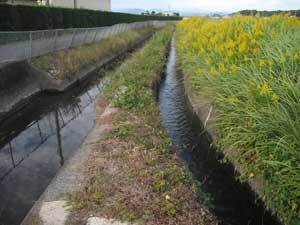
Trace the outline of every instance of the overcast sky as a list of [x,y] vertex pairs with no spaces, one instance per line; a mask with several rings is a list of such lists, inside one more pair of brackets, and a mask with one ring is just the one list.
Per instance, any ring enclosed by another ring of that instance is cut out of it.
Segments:
[[111,0],[113,10],[116,9],[137,8],[144,9],[154,9],[169,10],[167,9],[183,11],[190,10],[194,11],[197,10],[222,11],[234,11],[244,9],[272,10],[280,9],[284,10],[291,9],[300,9],[300,0]]

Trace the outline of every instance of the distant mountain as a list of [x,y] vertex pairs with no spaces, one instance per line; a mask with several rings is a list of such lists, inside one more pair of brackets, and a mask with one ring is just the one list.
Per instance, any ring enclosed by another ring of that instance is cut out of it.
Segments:
[[267,11],[250,10],[243,10],[235,13],[232,14],[235,15],[233,14],[250,15],[256,15],[258,13],[262,16],[271,16],[277,14],[285,13],[289,13],[293,16],[295,16],[300,17],[300,10],[285,10]]
[[192,11],[184,11],[180,14],[183,16],[224,16],[229,14],[231,13],[225,12],[217,12],[216,10],[216,12],[201,10],[196,10]]
[[[227,12],[214,12],[206,10],[200,10],[194,9],[196,10],[179,10],[173,9],[172,12],[179,12],[181,16],[217,16],[215,15],[222,16],[230,14]],[[118,8],[112,10],[116,12],[121,12],[135,14],[140,14],[148,10],[149,12],[153,11],[158,12],[163,12],[166,10],[156,9],[149,9],[131,8],[127,8],[117,9]]]

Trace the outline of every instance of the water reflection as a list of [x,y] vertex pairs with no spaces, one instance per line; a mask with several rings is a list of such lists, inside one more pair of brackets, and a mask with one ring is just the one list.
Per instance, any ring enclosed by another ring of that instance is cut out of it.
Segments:
[[80,89],[75,93],[70,93],[60,96],[49,96],[40,100],[34,113],[35,121],[24,117],[24,121],[30,121],[27,125],[19,127],[18,124],[22,124],[22,120],[15,126],[7,126],[1,130],[0,153],[0,225],[16,225],[20,223],[28,211],[43,192],[64,162],[71,154],[83,141],[93,126],[94,116],[94,106],[96,97],[102,92],[104,86],[110,79],[106,77],[85,88]]

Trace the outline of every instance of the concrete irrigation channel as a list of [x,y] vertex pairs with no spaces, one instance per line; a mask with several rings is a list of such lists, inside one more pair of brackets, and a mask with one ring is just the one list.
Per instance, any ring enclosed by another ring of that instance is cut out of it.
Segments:
[[183,82],[184,76],[181,72],[177,70],[176,57],[176,50],[173,43],[170,52],[168,64],[166,70],[166,75],[165,79],[161,84],[159,93],[159,104],[164,123],[168,130],[169,134],[181,156],[187,163],[189,169],[201,184],[201,189],[206,199],[207,204],[220,220],[220,224],[233,225],[273,225],[280,224],[275,217],[270,212],[266,211],[263,204],[247,184],[242,184],[235,179],[234,168],[230,165],[220,163],[222,156],[210,147],[211,139],[209,135],[205,130],[201,122],[193,111],[193,109],[186,95]]
[[[24,108],[0,126],[1,138],[0,160],[1,164],[0,179],[0,224],[9,225],[16,225],[20,223],[31,208],[44,192],[42,197],[51,199],[51,196],[65,192],[63,182],[64,174],[68,173],[63,165],[68,164],[69,157],[74,167],[82,161],[87,152],[74,152],[85,141],[92,138],[89,134],[93,127],[94,121],[95,99],[101,95],[103,87],[112,78],[105,75],[105,71],[96,71],[93,76],[72,90],[59,94],[37,96],[32,99],[32,103]],[[263,203],[256,199],[256,196],[246,184],[239,183],[234,176],[234,170],[230,165],[222,164],[218,161],[223,157],[210,148],[210,136],[205,132],[201,123],[194,113],[185,94],[183,83],[183,76],[176,68],[176,51],[172,42],[170,50],[168,63],[165,74],[165,78],[158,87],[158,102],[163,120],[171,138],[175,145],[181,158],[186,161],[187,167],[200,182],[200,187],[205,199],[206,205],[216,216],[222,225],[275,225],[279,224],[274,216],[264,208]],[[112,63],[109,68],[122,68],[122,63]],[[77,177],[73,175],[72,182],[76,181]],[[59,170],[61,176],[56,176]],[[54,187],[60,187],[56,191]]]
[[[100,95],[105,84],[110,81],[111,77],[105,76],[108,72],[117,68],[122,68],[122,61],[129,57],[130,53],[138,50],[144,46],[151,36],[148,36],[126,51],[123,51],[108,59],[103,64],[101,68],[94,67],[87,72],[79,84],[76,80],[74,85],[69,86],[62,92],[57,91],[53,93],[36,91],[38,93],[29,97],[22,95],[20,90],[18,95],[25,97],[24,100],[2,116],[0,130],[0,201],[0,225],[17,225],[21,223],[23,219],[31,208],[40,197],[52,180],[61,169],[74,152],[83,142],[93,127],[94,119],[95,100]],[[22,70],[27,63],[18,63],[17,69]]]

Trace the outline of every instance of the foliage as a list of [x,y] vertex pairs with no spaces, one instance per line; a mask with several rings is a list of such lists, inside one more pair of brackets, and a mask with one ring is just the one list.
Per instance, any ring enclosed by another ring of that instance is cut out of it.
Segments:
[[38,30],[72,28],[100,27],[105,26],[110,26],[115,24],[154,20],[177,20],[182,19],[179,17],[154,16],[152,15],[146,16],[121,13],[97,11],[93,10],[60,8],[50,7],[36,6],[18,5],[0,4],[0,31],[15,31]]
[[299,225],[300,217],[300,89],[300,45],[300,21],[296,18],[281,15],[268,18],[239,16],[227,19],[217,20],[202,18],[194,18],[181,21],[178,26],[177,39],[177,45],[182,68],[187,75],[186,84],[193,94],[208,98],[216,108],[216,142],[230,160],[240,168],[241,179],[255,180],[263,178],[263,184],[258,191],[269,207],[277,212],[281,220],[287,224]]

